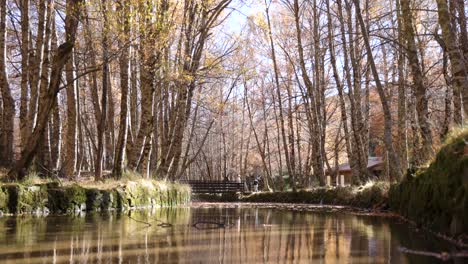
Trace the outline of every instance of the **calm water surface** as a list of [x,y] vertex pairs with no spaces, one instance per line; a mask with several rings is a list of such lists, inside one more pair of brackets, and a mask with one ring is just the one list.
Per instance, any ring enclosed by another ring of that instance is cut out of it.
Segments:
[[[319,210],[306,210],[298,208],[278,208],[250,205],[229,205],[200,205],[188,208],[165,208],[125,213],[112,213],[90,214],[79,216],[61,216],[35,217],[29,216],[0,218],[0,263],[437,263],[434,258],[411,256],[400,253],[399,247],[440,252],[454,250],[450,246],[426,234],[412,230],[405,224],[393,219]],[[224,227],[201,222],[227,223]],[[160,221],[172,224],[171,228],[159,225]],[[138,221],[151,222],[150,226]]]

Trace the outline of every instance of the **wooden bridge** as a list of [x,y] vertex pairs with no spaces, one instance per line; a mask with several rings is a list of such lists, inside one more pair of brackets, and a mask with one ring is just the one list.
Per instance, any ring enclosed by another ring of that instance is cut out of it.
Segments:
[[244,182],[217,181],[216,181],[191,180],[186,181],[181,181],[181,183],[188,184],[191,188],[193,193],[208,193],[212,194],[221,193],[226,193],[245,192]]

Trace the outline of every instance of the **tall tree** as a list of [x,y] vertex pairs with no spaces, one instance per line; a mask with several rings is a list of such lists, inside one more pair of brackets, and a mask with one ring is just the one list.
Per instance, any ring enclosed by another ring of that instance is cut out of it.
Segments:
[[286,134],[285,124],[283,110],[284,112],[282,100],[281,91],[279,80],[279,76],[275,50],[275,46],[273,40],[269,11],[269,4],[265,1],[266,10],[266,14],[268,29],[268,35],[270,46],[271,51],[271,55],[273,63],[274,76],[276,89],[275,89],[278,102],[278,114],[282,139],[283,147],[283,151],[285,155],[285,159],[289,176],[291,180],[291,184],[293,191],[296,191],[296,181],[290,156],[290,152],[288,148],[288,143],[287,139]]
[[77,108],[76,91],[76,87],[74,63],[74,56],[72,51],[70,58],[67,62],[65,66],[67,86],[66,90],[67,106],[67,126],[64,143],[64,151],[65,155],[63,167],[65,173],[68,178],[73,178],[75,173],[76,163],[77,148],[76,144],[77,140]]
[[458,47],[457,43],[456,32],[452,25],[450,20],[452,16],[450,14],[448,5],[446,0],[436,0],[438,9],[438,21],[441,27],[442,31],[442,37],[445,43],[447,50],[448,55],[450,60],[453,79],[453,85],[454,93],[459,93],[462,95],[464,114],[465,119],[468,115],[468,69],[462,53]]
[[29,90],[29,50],[30,46],[29,39],[30,32],[29,25],[29,14],[30,0],[20,0],[21,18],[21,88],[20,111],[20,139],[23,147],[27,139],[29,133],[28,128],[28,112]]
[[427,161],[432,156],[433,150],[432,145],[433,143],[430,124],[429,120],[428,101],[423,74],[419,60],[417,46],[416,48],[415,35],[413,21],[413,17],[410,6],[410,0],[400,0],[401,5],[402,25],[403,30],[402,30],[406,45],[406,51],[412,75],[412,79],[414,84],[414,93],[416,97],[416,105],[418,120],[422,141],[422,147],[421,151],[418,151],[421,155],[418,162],[423,163]]
[[95,162],[95,180],[98,181],[102,180],[103,161],[105,144],[105,137],[106,127],[108,100],[109,78],[109,50],[108,35],[110,29],[108,19],[108,12],[107,1],[103,0],[101,4],[103,20],[103,29],[102,46],[103,50],[102,57],[102,87],[100,117],[97,124],[97,142],[98,140],[97,152]]
[[369,37],[366,26],[362,17],[361,9],[360,5],[359,0],[353,0],[355,5],[357,19],[361,29],[364,43],[367,53],[368,62],[370,66],[374,79],[375,84],[381,101],[384,118],[384,141],[386,149],[388,152],[390,168],[390,173],[396,177],[394,178],[401,179],[403,174],[401,169],[400,160],[397,154],[394,149],[392,139],[392,118],[390,108],[387,97],[379,76],[370,44]]
[[11,164],[13,160],[14,125],[15,107],[14,100],[12,96],[8,80],[8,75],[6,63],[6,36],[7,32],[6,27],[6,21],[7,5],[6,0],[0,0],[0,85],[3,104],[3,110],[0,137],[0,165],[7,166]]
[[119,46],[121,50],[121,54],[119,58],[120,82],[121,93],[119,131],[116,148],[115,160],[113,170],[113,175],[116,179],[120,179],[122,176],[125,148],[127,139],[128,119],[128,104],[129,82],[129,68],[130,59],[129,61],[130,49],[130,17],[128,14],[130,10],[130,6],[128,2],[121,0],[117,2],[117,8],[119,19],[120,28],[119,41]]
[[50,83],[47,92],[47,94],[40,103],[43,106],[40,110],[38,114],[37,124],[27,142],[21,153],[21,157],[10,171],[8,174],[10,179],[22,179],[25,175],[25,171],[29,166],[36,152],[40,138],[46,129],[50,112],[53,106],[60,88],[60,79],[63,68],[71,55],[75,43],[81,7],[84,0],[67,0],[66,5],[65,30],[65,42],[60,45],[53,57],[52,63]]

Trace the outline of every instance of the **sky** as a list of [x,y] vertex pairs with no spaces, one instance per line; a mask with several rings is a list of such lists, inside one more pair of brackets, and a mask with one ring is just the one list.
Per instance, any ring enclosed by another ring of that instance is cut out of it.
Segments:
[[225,29],[231,32],[239,33],[242,29],[246,22],[248,17],[264,9],[263,4],[263,0],[234,0],[230,6],[232,12],[228,18],[225,25]]

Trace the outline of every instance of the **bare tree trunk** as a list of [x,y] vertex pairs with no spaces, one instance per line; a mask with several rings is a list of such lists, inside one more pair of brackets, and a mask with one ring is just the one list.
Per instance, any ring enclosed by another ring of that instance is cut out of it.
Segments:
[[145,164],[145,159],[149,157],[149,152],[151,144],[152,123],[153,98],[154,96],[154,67],[153,63],[155,63],[154,51],[150,44],[155,37],[154,29],[150,27],[150,20],[152,15],[148,14],[146,9],[150,7],[143,3],[139,8],[141,13],[143,25],[150,28],[144,28],[140,29],[143,38],[140,44],[139,51],[141,63],[140,70],[141,111],[140,126],[137,135],[134,135],[134,141],[128,153],[128,167],[132,170],[138,170],[140,164]]
[[453,91],[451,77],[449,76],[448,69],[448,54],[447,54],[445,45],[443,45],[443,64],[442,69],[443,67],[443,73],[446,84],[445,96],[444,100],[445,104],[444,118],[441,129],[440,129],[439,133],[441,139],[444,139],[449,132],[451,124],[453,117],[452,103],[453,101]]
[[[279,166],[278,170],[279,182],[281,186],[281,188],[284,188],[283,169],[283,163],[281,147],[280,126],[277,110],[277,106],[275,102],[274,104],[273,102],[273,108],[275,119],[275,124],[277,137],[277,146],[278,156],[277,154]],[[272,93],[272,97],[274,103],[276,100],[275,97],[275,93]]]
[[[46,28],[45,35],[46,42],[44,46],[44,58],[42,67],[39,91],[38,112],[43,111],[44,105],[41,103],[46,99],[51,79],[51,65],[52,51],[57,49],[57,37],[55,23],[55,16],[54,5],[51,4],[47,6]],[[41,174],[46,175],[50,174],[51,164],[50,139],[49,122],[47,121],[44,131],[38,138],[39,141],[37,150],[35,154],[35,166],[37,171]],[[52,108],[57,103],[53,102]]]
[[[345,65],[347,73],[352,72],[352,83],[351,80],[351,74],[347,74],[348,76],[347,80],[349,89],[348,96],[350,100],[351,119],[352,137],[353,141],[351,141],[354,156],[356,159],[356,166],[354,170],[358,176],[353,180],[357,183],[367,180],[367,153],[364,152],[363,139],[363,131],[364,127],[363,123],[361,101],[361,59],[358,38],[359,40],[359,26],[354,31],[353,28],[352,4],[346,1],[347,19],[349,42],[349,49],[345,48],[349,51],[349,56],[352,71]],[[344,45],[346,45],[346,41],[344,39]],[[365,24],[367,25],[367,20]]]
[[46,14],[50,8],[47,9],[46,0],[39,0],[38,4],[38,23],[37,27],[36,48],[34,55],[34,57],[30,57],[32,62],[30,63],[31,67],[32,74],[30,82],[30,95],[28,117],[28,126],[27,130],[29,135],[32,131],[34,127],[36,122],[38,102],[38,97],[39,93],[43,62],[44,58],[44,44],[46,21],[46,17],[50,15]]
[[76,86],[74,64],[74,54],[72,53],[70,57],[65,66],[67,86],[66,90],[67,106],[67,126],[64,143],[64,151],[65,156],[64,160],[63,169],[65,174],[67,178],[73,179],[75,174],[76,164],[76,139],[77,117],[77,110],[76,112],[77,101],[75,96],[76,94]]
[[101,114],[99,122],[97,124],[97,135],[98,141],[97,152],[95,162],[95,181],[99,181],[102,180],[103,159],[104,155],[105,135],[106,130],[107,112],[107,106],[109,79],[109,64],[108,47],[109,49],[108,40],[108,33],[110,29],[108,22],[107,5],[107,1],[103,0],[101,4],[102,4],[102,13],[104,22],[103,27],[103,34],[102,43],[103,55],[102,78],[101,110],[100,111]]
[[14,156],[13,144],[14,140],[14,125],[15,107],[14,102],[9,85],[6,63],[6,13],[6,0],[0,0],[0,85],[3,103],[3,111],[0,134],[0,166],[8,166],[12,163]]
[[[293,118],[293,106],[292,101],[291,80],[291,76],[290,70],[292,69],[288,69],[288,75],[286,83],[287,96],[288,108],[287,116],[288,126],[288,134],[289,150],[290,164],[292,173],[297,181],[297,177],[300,176],[297,172],[296,165],[295,141],[294,131]],[[266,118],[265,121],[266,123]]]
[[[400,157],[402,166],[402,170],[405,171],[408,167],[408,160],[407,123],[406,97],[405,76],[405,58],[404,53],[400,48],[398,51],[397,68],[398,66],[398,146],[397,150]],[[403,24],[400,4],[400,0],[396,0],[397,25],[398,29],[398,40],[400,44],[404,46],[403,28]]]
[[128,43],[130,38],[130,23],[128,15],[130,9],[128,5],[130,4],[123,0],[117,1],[117,9],[119,13],[119,23],[124,27],[121,33],[122,37],[119,40],[119,45],[122,51],[119,59],[120,75],[121,97],[119,132],[116,146],[115,163],[114,161],[113,174],[114,178],[119,179],[122,177],[123,164],[125,149],[127,138],[128,118],[127,120],[128,112],[128,99],[130,67],[129,66],[130,43]]
[[367,52],[368,61],[373,74],[376,87],[381,101],[384,118],[384,140],[385,146],[389,154],[390,171],[392,175],[395,175],[397,179],[401,179],[403,175],[401,169],[400,160],[397,153],[395,152],[392,141],[392,119],[391,114],[390,107],[388,103],[386,95],[377,70],[372,52],[366,27],[362,18],[360,5],[358,0],[353,0],[356,8],[356,13],[361,29],[365,47]]
[[276,94],[279,106],[278,113],[280,123],[280,127],[283,145],[283,150],[285,155],[285,159],[288,171],[288,174],[291,180],[291,185],[294,192],[296,191],[296,181],[294,173],[292,169],[289,150],[288,149],[288,144],[286,134],[284,121],[282,99],[281,94],[281,90],[279,82],[279,76],[277,63],[275,49],[273,39],[269,14],[269,8],[265,0],[267,21],[268,23],[268,30],[269,40],[271,48],[271,54],[273,62],[275,81],[276,89]]
[[57,51],[53,56],[49,88],[46,95],[41,103],[41,107],[39,111],[37,124],[21,154],[21,159],[16,164],[14,168],[10,171],[8,175],[10,179],[22,179],[25,175],[25,171],[29,166],[37,150],[40,137],[42,136],[46,129],[48,118],[55,101],[60,88],[60,79],[63,68],[71,55],[75,41],[78,24],[78,18],[83,0],[67,0],[66,5],[65,31],[66,41],[58,47]]
[[[332,65],[333,73],[338,92],[340,107],[341,118],[340,127],[343,127],[345,142],[346,152],[348,157],[348,161],[351,168],[356,168],[356,163],[351,146],[349,129],[348,128],[348,122],[346,104],[344,96],[344,90],[343,85],[339,76],[339,72],[336,65],[335,49],[333,43],[333,33],[331,15],[329,5],[329,1],[327,0],[327,14],[329,35],[328,36],[330,55],[330,60]],[[353,178],[360,177],[354,173]],[[344,56],[348,56],[345,53]]]
[[[91,68],[96,69],[98,67],[96,62],[97,58],[96,51],[94,48],[92,33],[92,24],[90,23],[89,14],[87,14],[91,11],[86,10],[84,21],[85,32],[85,46],[88,51],[89,55],[89,63]],[[101,119],[101,107],[99,101],[99,94],[98,96],[99,89],[98,87],[97,72],[95,71],[91,73],[91,85],[89,85],[90,92],[91,96],[91,100],[93,105],[94,114],[96,125]]]
[[[302,76],[307,92],[306,96],[309,101],[306,105],[310,105],[306,111],[308,114],[310,128],[312,132],[311,134],[312,146],[312,166],[314,170],[314,174],[318,179],[321,186],[325,186],[325,181],[323,167],[322,152],[320,138],[321,136],[319,126],[319,109],[317,103],[318,100],[320,100],[315,92],[315,88],[308,74],[305,62],[304,51],[302,41],[302,32],[300,22],[300,9],[298,0],[294,0],[293,9],[295,24],[299,62]],[[319,85],[318,77],[319,73],[315,72],[316,81],[315,86]],[[315,1],[314,3],[314,9],[316,9]],[[317,49],[316,53],[313,55],[317,55]]]
[[466,6],[465,1],[463,0],[451,0],[457,3],[458,17],[458,21],[460,28],[460,45],[463,51],[463,55],[465,60],[465,67],[467,63],[468,65],[468,38],[467,21],[465,12]]
[[21,148],[23,148],[29,134],[28,129],[28,118],[29,76],[29,45],[30,47],[29,38],[29,10],[30,0],[20,0],[21,18],[21,87],[20,110],[20,134]]
[[[357,152],[359,151],[356,147],[355,141],[356,137],[350,132],[346,133],[348,122],[346,117],[346,120],[342,120],[345,131],[345,137],[348,141],[349,146],[348,157],[349,163],[352,171],[353,177],[353,181],[357,183],[360,181],[360,160]],[[338,10],[338,17],[340,24],[341,38],[343,49],[344,64],[343,65],[344,69],[344,73],[346,77],[346,84],[349,89],[353,86],[351,78],[351,72],[349,64],[349,53],[354,51],[348,51],[348,47],[345,33],[346,33],[344,17],[342,11],[343,9],[341,0],[337,0]],[[349,97],[350,99],[351,112],[355,111],[354,102],[353,97]],[[354,134],[353,124],[356,121],[353,121],[355,115],[351,114],[351,128]],[[343,103],[344,101],[344,83],[341,97],[343,97]],[[347,111],[343,114],[347,115]],[[343,108],[347,105],[342,105]],[[348,33],[351,34],[351,32]]]
[[267,162],[266,163],[265,150],[261,144],[253,122],[253,114],[251,110],[250,104],[246,98],[247,102],[247,106],[250,123],[251,128],[254,134],[255,139],[257,144],[258,151],[261,157],[263,167],[265,174],[264,180],[265,182],[266,188],[269,189],[270,187],[269,188],[268,178],[270,178],[269,173]]
[[54,170],[58,169],[59,164],[60,160],[61,148],[61,124],[59,104],[56,101],[53,107],[52,111],[51,120],[49,121],[50,137],[50,144],[51,164],[50,168]]
[[438,12],[438,20],[442,30],[442,36],[446,46],[448,55],[450,59],[452,72],[453,84],[454,93],[460,93],[463,101],[463,110],[465,119],[468,115],[468,73],[467,69],[462,52],[458,49],[455,32],[450,22],[451,15],[450,15],[447,3],[447,0],[437,0]]
[[422,148],[420,151],[421,155],[420,156],[419,164],[423,164],[433,155],[431,127],[429,122],[428,101],[426,93],[426,88],[424,84],[423,75],[420,64],[415,39],[415,33],[413,27],[413,20],[409,0],[400,0],[401,4],[402,22],[402,32],[406,45],[406,50],[411,70],[414,87],[414,91],[416,98],[416,106],[422,142]]
[[[108,82],[108,87],[107,91],[108,95],[108,100],[106,124],[106,131],[105,135],[106,139],[104,162],[104,168],[112,168],[114,163],[115,145],[116,141],[115,132],[116,129],[115,124],[115,103],[113,94],[112,90],[112,86],[111,75],[112,69],[109,69]],[[108,66],[111,67],[111,65]]]

